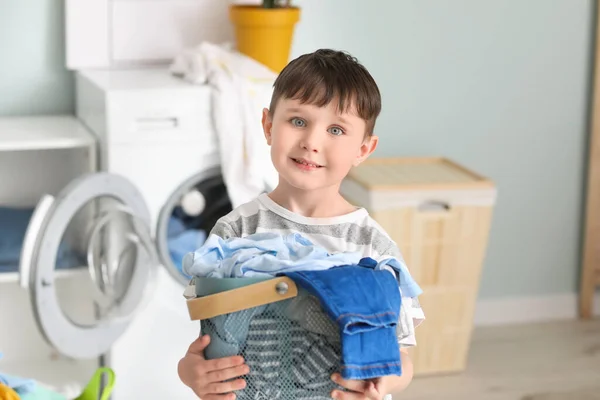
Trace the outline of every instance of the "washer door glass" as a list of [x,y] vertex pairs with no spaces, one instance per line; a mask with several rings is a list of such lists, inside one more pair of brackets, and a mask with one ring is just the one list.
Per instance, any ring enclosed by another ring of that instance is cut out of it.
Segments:
[[[29,288],[36,322],[45,339],[62,354],[75,358],[91,358],[104,354],[123,333],[136,314],[145,304],[152,293],[158,261],[150,233],[150,218],[148,209],[139,191],[123,177],[104,173],[85,175],[74,181],[55,197],[45,196],[38,204],[29,224],[24,240],[20,263],[21,284]],[[57,269],[72,271],[65,277],[57,277]]]
[[193,252],[201,246],[219,218],[230,212],[232,208],[221,173],[220,167],[217,166],[195,175],[184,182],[176,189],[161,210],[156,231],[157,246],[161,261],[174,279],[185,286],[191,278],[182,272],[182,259],[188,252]]

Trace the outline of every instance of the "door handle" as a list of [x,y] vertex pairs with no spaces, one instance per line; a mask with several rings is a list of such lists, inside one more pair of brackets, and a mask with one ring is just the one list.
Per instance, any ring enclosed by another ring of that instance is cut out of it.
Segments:
[[443,212],[447,212],[451,210],[451,205],[447,202],[435,200],[427,201],[422,203],[417,207],[419,212],[425,212],[423,213],[431,212],[435,212],[439,213]]

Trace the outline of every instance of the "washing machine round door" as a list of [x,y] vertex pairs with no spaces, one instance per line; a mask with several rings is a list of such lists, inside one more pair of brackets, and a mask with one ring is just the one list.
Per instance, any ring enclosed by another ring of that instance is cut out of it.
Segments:
[[[39,329],[48,342],[62,354],[75,358],[92,358],[106,353],[125,330],[152,294],[158,263],[156,252],[151,236],[149,211],[141,193],[126,179],[120,176],[106,173],[93,173],[73,181],[56,196],[46,196],[38,203],[27,230],[23,244],[20,266],[21,284],[29,288],[34,315]],[[88,303],[86,318],[70,315],[64,310]],[[56,276],[60,269],[68,270],[73,266],[80,266],[63,278]],[[64,299],[66,292],[72,293]]]
[[[159,259],[172,278],[184,286],[190,282],[191,277],[186,275],[182,269],[182,259],[185,254],[196,250],[202,245],[219,218],[233,210],[222,175],[220,166],[214,166],[191,176],[176,187],[163,205],[157,221],[156,234],[156,242]],[[192,194],[192,200],[186,203],[185,196]]]

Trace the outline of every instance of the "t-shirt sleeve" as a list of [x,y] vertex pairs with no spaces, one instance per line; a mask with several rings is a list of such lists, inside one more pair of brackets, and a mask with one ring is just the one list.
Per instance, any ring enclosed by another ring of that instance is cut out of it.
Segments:
[[[401,347],[411,347],[417,345],[415,330],[425,319],[425,315],[417,297],[408,297],[401,294],[401,305],[400,316],[397,327],[397,334],[398,342]],[[380,255],[383,258],[391,256],[405,263],[400,250],[396,244],[392,242],[390,246]],[[391,267],[385,267],[388,268],[396,275],[394,271]]]
[[234,237],[239,237],[239,235],[225,218],[221,217],[210,231],[210,235],[215,235],[220,237],[225,240]]

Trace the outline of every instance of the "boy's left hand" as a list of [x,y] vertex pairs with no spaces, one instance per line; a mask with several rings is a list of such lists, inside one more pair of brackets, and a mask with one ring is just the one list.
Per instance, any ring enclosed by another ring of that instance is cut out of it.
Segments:
[[339,400],[382,400],[387,393],[385,385],[385,377],[373,379],[374,380],[346,380],[341,377],[341,375],[336,373],[332,375],[332,380],[341,386],[351,391],[350,392],[338,390],[332,390],[332,398]]

